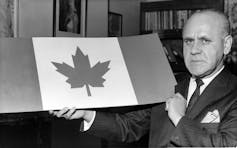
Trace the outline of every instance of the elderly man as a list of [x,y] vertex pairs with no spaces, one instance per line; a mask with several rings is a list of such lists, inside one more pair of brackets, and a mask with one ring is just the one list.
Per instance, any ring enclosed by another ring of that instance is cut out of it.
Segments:
[[51,111],[52,114],[58,117],[63,117],[67,119],[76,119],[83,118],[85,121],[84,129],[89,133],[108,139],[129,142],[137,140],[148,132],[150,132],[149,141],[149,147],[180,146],[237,146],[237,78],[229,72],[224,66],[223,61],[226,55],[230,52],[232,43],[232,38],[229,32],[230,30],[228,19],[220,12],[212,10],[203,10],[192,15],[186,24],[183,30],[183,52],[185,64],[191,75],[177,85],[175,89],[176,93],[172,97],[167,99],[166,103],[160,103],[150,109],[148,109],[121,114],[106,113],[72,109],[65,108],[59,111]]

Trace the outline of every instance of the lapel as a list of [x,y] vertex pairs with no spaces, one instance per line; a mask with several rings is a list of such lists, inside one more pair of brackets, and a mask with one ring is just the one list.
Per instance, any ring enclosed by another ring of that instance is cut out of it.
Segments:
[[186,78],[175,86],[175,93],[180,93],[186,100],[187,97],[189,84],[190,78],[190,76],[187,76]]
[[231,75],[226,68],[222,70],[222,72],[213,79],[203,92],[196,103],[193,107],[192,110],[186,115],[188,116],[192,119],[193,119],[204,110],[204,109],[212,104],[222,98],[228,93],[233,90],[229,87],[230,81],[229,83]]

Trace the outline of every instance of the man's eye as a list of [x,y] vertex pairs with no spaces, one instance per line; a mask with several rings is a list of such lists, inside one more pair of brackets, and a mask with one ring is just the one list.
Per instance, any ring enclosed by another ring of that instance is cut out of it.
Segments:
[[202,44],[209,44],[211,41],[207,39],[201,39]]
[[189,45],[193,43],[193,41],[191,40],[184,40],[184,43],[187,45]]

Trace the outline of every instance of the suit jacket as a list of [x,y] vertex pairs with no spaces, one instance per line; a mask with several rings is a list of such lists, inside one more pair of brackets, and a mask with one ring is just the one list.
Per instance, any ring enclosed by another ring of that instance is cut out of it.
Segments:
[[[131,112],[123,114],[118,114],[97,112],[95,120],[88,132],[89,133],[111,140],[117,140],[125,142],[132,142],[137,140],[149,131],[149,147],[151,148],[155,147],[174,146],[237,146],[237,78],[225,69],[214,78],[212,82],[208,85],[199,98],[192,110],[183,117],[181,119],[176,127],[172,123],[168,116],[167,112],[165,110],[165,103],[161,103],[149,109]],[[201,123],[202,120],[208,112],[214,110],[218,110],[220,115],[220,123]],[[187,97],[187,93],[189,82],[189,78],[187,78],[176,86],[175,91],[180,93],[185,97]]]

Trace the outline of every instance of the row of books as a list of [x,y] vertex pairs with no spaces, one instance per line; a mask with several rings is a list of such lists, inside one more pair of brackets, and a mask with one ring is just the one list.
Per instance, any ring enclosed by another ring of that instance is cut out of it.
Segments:
[[144,20],[143,30],[146,31],[151,31],[156,32],[159,30],[169,30],[178,29],[182,29],[185,23],[190,16],[195,12],[201,10],[165,10],[163,11],[157,11],[149,12],[145,12],[144,17],[145,17]]

